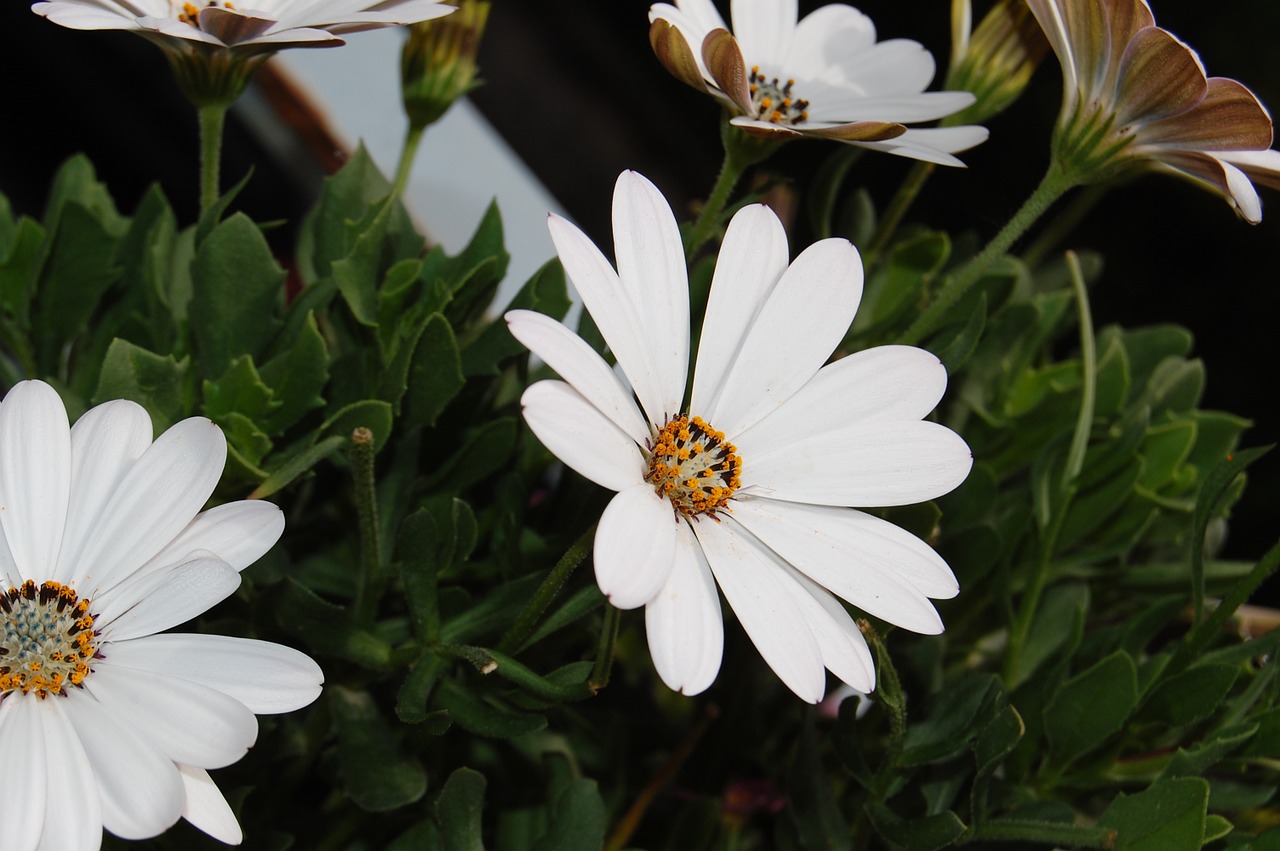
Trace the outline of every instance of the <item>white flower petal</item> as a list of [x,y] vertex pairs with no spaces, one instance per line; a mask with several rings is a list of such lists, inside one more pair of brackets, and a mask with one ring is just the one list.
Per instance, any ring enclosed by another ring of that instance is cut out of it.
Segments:
[[821,433],[865,423],[920,420],[931,412],[942,398],[947,382],[946,369],[935,355],[925,350],[912,347],[891,345],[872,348],[851,354],[820,369],[814,378],[771,414],[736,438],[738,444],[761,454],[776,446],[784,446],[794,441],[798,423],[806,433]]
[[4,847],[22,851],[37,849],[46,819],[49,767],[46,762],[45,725],[35,698],[10,696],[0,703],[0,755],[11,770],[20,770],[20,777],[9,779],[0,798],[0,822],[3,826]]
[[45,820],[38,851],[98,851],[102,841],[102,816],[100,798],[92,768],[77,734],[62,710],[62,699],[33,700],[43,718],[45,757],[49,778]]
[[797,602],[807,614],[807,621],[819,645],[825,667],[844,683],[864,693],[872,692],[876,684],[874,663],[865,639],[852,617],[830,593],[788,565],[786,569],[789,576],[797,583],[794,589]]
[[16,572],[16,579],[42,579],[57,561],[68,509],[71,472],[71,450],[70,429],[61,399],[52,387],[40,381],[22,381],[15,385],[0,404],[0,525],[15,566],[5,565],[5,573]]
[[786,233],[776,214],[764,204],[753,204],[745,207],[735,214],[727,228],[714,271],[698,352],[691,406],[692,411],[709,411],[717,404],[725,377],[739,353],[745,336],[786,269],[789,258]]
[[951,155],[974,147],[987,139],[988,133],[986,128],[974,124],[954,127],[939,128],[909,129],[899,137],[884,142],[855,142],[851,144],[937,164],[964,168],[964,162]]
[[221,692],[189,680],[112,664],[115,647],[108,645],[83,686],[103,704],[127,713],[127,721],[173,762],[212,768],[228,765],[242,758],[257,737],[257,719],[245,705]]
[[234,698],[256,714],[273,714],[292,711],[309,704],[319,696],[324,677],[318,665],[307,655],[283,645],[253,639],[203,634],[161,634],[110,644],[108,659],[113,667],[124,667],[196,682]]
[[788,55],[792,33],[796,28],[798,13],[797,0],[731,0],[731,13],[734,34],[740,45],[748,66],[755,65],[774,67],[780,64]]
[[927,597],[906,578],[896,575],[889,565],[875,562],[875,552],[849,545],[837,518],[817,507],[804,505],[790,505],[769,499],[741,499],[734,502],[733,518],[782,559],[833,593],[872,615],[910,630],[926,634],[938,634],[943,628],[941,620]]
[[548,219],[548,227],[559,257],[567,275],[625,374],[650,422],[661,424],[663,415],[669,411],[664,405],[665,390],[644,336],[644,328],[634,304],[623,289],[616,273],[593,243],[577,228],[562,218],[552,215]]
[[739,455],[743,458],[742,483],[766,488],[770,498],[823,505],[882,507],[911,504],[942,496],[963,482],[973,463],[969,448],[955,432],[933,422],[874,422],[821,433],[803,431],[790,445],[757,445],[748,432],[738,443]]
[[653,599],[666,582],[671,570],[678,521],[669,501],[656,495],[651,485],[642,482],[619,492],[607,505],[597,527],[594,545],[595,575],[601,590],[615,607],[626,610],[639,607]]
[[120,642],[162,631],[185,622],[203,613],[235,591],[240,583],[240,574],[224,562],[206,553],[197,552],[191,560],[165,569],[159,569],[137,580],[123,583],[95,602],[93,609],[98,618],[103,638],[109,642]]
[[852,48],[833,62],[837,75],[832,78],[847,80],[868,96],[882,96],[920,93],[931,83],[936,70],[936,64],[932,54],[919,43],[908,39],[889,39],[866,49]]
[[141,578],[154,571],[188,559],[194,551],[203,551],[212,553],[235,570],[242,571],[271,549],[283,533],[285,522],[283,513],[277,505],[263,500],[241,500],[214,507],[196,516],[176,538],[133,575],[133,579]]
[[588,479],[612,490],[621,491],[643,480],[644,462],[638,445],[570,386],[560,381],[540,381],[526,389],[521,399],[525,421],[543,444],[564,463]]
[[783,66],[789,76],[801,80],[816,79],[835,66],[844,55],[868,49],[874,44],[876,35],[875,27],[871,19],[859,10],[847,5],[833,3],[819,7],[798,22],[790,46],[789,53]]
[[673,690],[689,696],[703,692],[714,682],[722,661],[724,637],[721,606],[715,582],[702,549],[686,523],[678,525],[671,572],[661,590],[645,607],[646,634],[654,666],[664,683]]
[[176,766],[153,746],[147,738],[121,717],[128,707],[109,708],[85,692],[76,692],[60,706],[74,728],[93,768],[101,801],[103,824],[110,832],[124,839],[143,839],[158,835],[174,824],[180,816],[184,805],[184,791]]
[[649,180],[633,171],[624,171],[617,179],[614,192],[612,216],[618,277],[636,310],[643,339],[652,358],[661,392],[662,411],[678,411],[683,400],[689,359],[690,324],[688,307],[689,287],[682,242],[678,225],[667,201]]
[[539,357],[567,383],[638,444],[650,437],[649,429],[632,398],[631,393],[611,367],[583,340],[559,322],[546,315],[526,310],[513,310],[504,314],[508,329],[515,338]]
[[[975,95],[960,91],[916,92],[898,95],[866,96],[856,92],[842,92],[835,86],[814,87],[805,89],[814,88],[808,120],[815,122],[849,123],[857,121],[874,121],[908,123],[935,120],[962,110],[974,102]],[[824,95],[821,89],[827,90],[831,94]]]
[[765,660],[787,687],[809,703],[818,703],[825,690],[825,669],[820,648],[806,621],[806,612],[800,607],[787,583],[795,584],[774,555],[756,541],[730,517],[720,522],[700,522],[693,527],[715,578],[746,632]]
[[744,340],[740,352],[729,371],[716,406],[706,412],[694,411],[732,439],[770,413],[814,376],[847,331],[861,297],[863,272],[857,249],[844,239],[826,239],[808,247],[788,268],[761,309]]
[[111,588],[147,561],[173,540],[193,519],[213,491],[223,471],[226,455],[226,441],[220,429],[206,418],[194,417],[175,424],[156,440],[127,472],[117,488],[117,496],[103,512],[94,535],[81,552],[81,563],[75,567],[81,595],[94,596]]
[[220,791],[203,768],[179,764],[178,769],[182,780],[186,801],[182,816],[194,826],[215,839],[230,845],[239,845],[243,840],[243,833],[233,812]]
[[102,516],[114,498],[121,480],[152,443],[152,423],[145,409],[130,400],[115,400],[96,406],[80,417],[71,430],[71,488],[66,527],[57,566],[47,578],[67,584],[75,575],[77,566],[83,563],[82,552],[93,536]]

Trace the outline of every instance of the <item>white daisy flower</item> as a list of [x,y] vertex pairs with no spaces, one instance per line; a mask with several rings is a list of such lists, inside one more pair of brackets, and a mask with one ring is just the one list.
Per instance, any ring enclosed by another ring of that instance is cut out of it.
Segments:
[[643,176],[625,171],[616,184],[613,212],[617,272],[579,229],[553,214],[548,222],[560,259],[631,388],[580,338],[546,315],[516,310],[505,315],[512,334],[564,378],[534,383],[522,396],[525,419],[542,442],[572,469],[616,493],[601,516],[593,549],[597,582],[616,607],[645,607],[650,651],[663,682],[688,695],[710,686],[721,664],[723,632],[717,584],[760,653],[788,687],[808,702],[819,702],[825,690],[825,667],[853,688],[869,693],[876,683],[871,655],[859,629],[837,596],[870,614],[919,633],[939,633],[943,624],[928,598],[949,598],[959,591],[953,573],[929,545],[882,519],[846,506],[895,506],[942,496],[964,480],[973,462],[968,447],[954,431],[922,419],[936,406],[946,385],[946,370],[932,353],[902,345],[873,348],[823,366],[852,321],[863,287],[858,251],[844,239],[823,239],[788,264],[787,240],[779,219],[764,205],[746,206],[731,219],[715,270],[688,403],[685,398],[690,332],[687,275],[676,220],[662,195]]
[[324,675],[310,658],[293,649],[262,641],[211,635],[158,634],[205,612],[238,588],[240,571],[266,552],[282,534],[285,520],[277,507],[261,500],[234,502],[201,512],[224,468],[226,448],[222,432],[204,417],[181,421],[153,442],[151,421],[140,405],[116,400],[91,409],[71,429],[59,395],[42,381],[24,381],[13,388],[0,404],[0,755],[11,776],[0,801],[5,851],[98,849],[105,829],[127,840],[156,836],[181,817],[223,842],[239,843],[242,831],[207,771],[239,760],[257,738],[256,713],[283,713],[310,704],[319,694]]
[[234,50],[249,55],[289,47],[338,46],[344,44],[341,34],[417,22],[447,15],[453,7],[426,0],[254,0],[240,4],[219,0],[180,3],[175,0],[52,0],[34,3],[31,10],[63,26],[80,30],[122,29],[189,47],[197,45]]
[[898,38],[877,43],[874,23],[861,11],[844,4],[827,4],[798,21],[797,0],[732,0],[732,34],[711,0],[675,0],[675,5],[658,2],[649,8],[651,45],[662,64],[679,79],[718,98],[736,114],[731,122],[747,131],[778,137],[808,135],[832,139],[942,165],[964,165],[953,155],[986,141],[988,130],[979,126],[909,129],[902,125],[935,120],[960,111],[975,101],[972,93],[956,91],[925,92],[937,69],[932,54],[916,41]]

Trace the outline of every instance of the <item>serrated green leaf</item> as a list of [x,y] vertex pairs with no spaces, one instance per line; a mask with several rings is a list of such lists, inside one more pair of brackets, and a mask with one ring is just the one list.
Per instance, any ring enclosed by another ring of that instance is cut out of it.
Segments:
[[115,339],[109,346],[99,376],[98,386],[93,395],[93,403],[97,404],[114,399],[126,399],[136,402],[146,408],[151,417],[156,433],[160,433],[187,414],[189,409],[185,387],[189,363],[187,359],[177,361],[171,356],[161,356],[121,339]]
[[1185,776],[1200,776],[1254,738],[1260,727],[1260,723],[1252,722],[1237,725],[1215,732],[1211,738],[1188,749],[1180,747],[1159,776],[1165,778]]
[[1198,778],[1160,779],[1145,791],[1132,795],[1119,794],[1099,817],[1098,826],[1116,828],[1117,834],[1113,848],[1117,851],[1196,851],[1204,842],[1209,789],[1208,782]]
[[278,435],[311,411],[323,407],[325,402],[321,395],[329,378],[329,359],[328,348],[318,329],[314,313],[309,310],[287,350],[264,363],[260,372],[263,381],[272,388],[277,407],[261,422],[266,433]]
[[[501,313],[516,309],[534,310],[557,319],[563,318],[570,305],[563,268],[557,259],[541,266]],[[523,345],[513,338],[500,316],[487,325],[478,336],[466,345],[462,354],[462,372],[468,376],[497,374],[503,362],[526,351]]]
[[337,730],[339,760],[342,770],[344,792],[360,808],[370,812],[388,812],[415,802],[425,794],[427,787],[427,774],[417,758],[405,750],[368,692],[331,684],[325,690]]
[[233,414],[238,413],[252,420],[259,420],[279,405],[274,402],[272,389],[263,382],[249,354],[234,359],[224,373],[215,382],[207,379],[203,382],[203,408],[205,415],[216,422],[221,422]]
[[259,228],[245,214],[237,213],[219,225],[198,248],[192,266],[193,292],[189,310],[191,331],[201,372],[205,375],[220,375],[235,358],[244,355],[259,356],[281,326],[277,314],[283,301],[285,273],[276,262]]
[[1160,683],[1151,694],[1144,708],[1143,716],[1151,717],[1171,726],[1180,726],[1194,723],[1207,717],[1220,707],[1221,702],[1235,682],[1238,672],[1235,666],[1220,664],[1201,664],[1190,668]]
[[443,315],[436,313],[429,318],[413,351],[402,412],[404,428],[408,430],[432,425],[465,384],[458,344],[451,327]]
[[63,346],[89,331],[89,319],[112,284],[119,279],[122,269],[113,261],[120,237],[92,211],[77,201],[69,200],[63,206],[55,222],[46,221],[47,232],[32,299],[32,329],[43,373],[55,373],[57,361]]
[[303,640],[318,654],[337,657],[372,670],[386,670],[390,660],[390,647],[384,640],[352,624],[343,608],[320,598],[310,590],[289,576],[281,585],[275,610],[277,622],[284,631]]
[[349,438],[356,428],[368,428],[373,433],[375,451],[381,451],[390,437],[393,420],[391,405],[381,400],[362,400],[346,406],[331,415],[320,428],[321,434],[343,436]]
[[335,435],[319,442],[293,455],[279,467],[269,472],[267,478],[259,484],[249,498],[264,498],[278,492],[309,471],[320,462],[349,443],[349,437]]
[[1136,707],[1138,698],[1137,670],[1132,658],[1122,651],[1117,651],[1078,675],[1064,682],[1046,707],[1044,713],[1045,733],[1049,740],[1051,753],[1060,764],[1068,763],[1088,753],[1120,729]]
[[433,484],[446,483],[449,490],[456,492],[467,488],[504,467],[514,449],[518,431],[517,423],[513,418],[505,417],[490,421],[467,435],[462,446],[431,480]]

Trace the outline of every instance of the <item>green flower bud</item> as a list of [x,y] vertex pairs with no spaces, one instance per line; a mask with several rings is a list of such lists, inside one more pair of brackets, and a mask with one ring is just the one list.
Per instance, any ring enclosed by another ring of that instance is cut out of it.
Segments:
[[457,0],[458,11],[448,16],[412,26],[402,53],[402,86],[404,107],[412,129],[419,130],[439,120],[455,101],[478,85],[476,57],[491,5],[487,0]]
[[970,91],[978,99],[965,110],[948,117],[944,124],[982,122],[1002,111],[1021,95],[1035,69],[1048,51],[1048,42],[1026,4],[1020,0],[998,0],[976,29],[969,33],[969,2],[958,0],[953,5],[953,55],[946,88]]

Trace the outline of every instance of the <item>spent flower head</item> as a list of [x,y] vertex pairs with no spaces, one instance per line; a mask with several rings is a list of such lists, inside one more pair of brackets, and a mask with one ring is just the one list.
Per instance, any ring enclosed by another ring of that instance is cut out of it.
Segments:
[[31,10],[62,26],[84,30],[114,29],[137,32],[162,48],[185,94],[196,104],[229,103],[240,95],[253,71],[277,50],[294,47],[332,47],[346,44],[340,35],[377,28],[414,23],[450,14],[452,7],[427,0],[252,0],[251,4],[225,1],[181,2],[174,0],[48,0],[34,3]]
[[103,829],[128,840],[156,836],[181,817],[223,842],[238,843],[242,836],[235,817],[207,772],[239,761],[258,736],[255,714],[287,712],[309,704],[319,695],[323,676],[316,663],[299,651],[263,641],[202,634],[162,633],[205,612],[237,589],[241,571],[267,551],[284,531],[284,517],[276,506],[258,499],[229,503],[201,512],[225,465],[226,444],[220,428],[202,417],[183,420],[153,441],[151,420],[138,404],[117,399],[89,410],[71,428],[58,393],[41,381],[17,383],[0,404],[0,718],[0,757],[11,776],[0,809],[4,819],[4,848],[88,851],[99,848]]
[[442,19],[423,22],[412,26],[402,52],[401,70],[403,102],[411,127],[419,129],[434,123],[459,99],[478,85],[476,57],[491,6],[487,0],[460,0],[456,13]]
[[720,667],[724,631],[717,584],[766,662],[797,695],[815,704],[825,693],[825,668],[860,691],[872,691],[876,681],[871,654],[861,632],[838,598],[908,630],[937,634],[944,627],[929,598],[949,598],[959,590],[953,573],[928,544],[873,514],[847,507],[907,505],[943,495],[964,480],[973,462],[967,444],[951,430],[923,419],[940,400],[948,377],[938,358],[921,349],[895,345],[869,349],[823,366],[850,326],[861,295],[863,270],[856,248],[843,239],[822,239],[790,262],[786,235],[776,215],[762,204],[747,205],[730,221],[714,272],[689,401],[684,403],[691,346],[687,271],[677,222],[664,198],[647,179],[628,171],[618,178],[612,207],[617,271],[581,231],[555,215],[548,222],[561,262],[617,361],[629,388],[594,350],[566,327],[542,314],[517,309],[505,315],[512,334],[562,376],[533,384],[522,396],[523,413],[533,433],[570,468],[616,493],[600,518],[593,549],[597,583],[617,608],[644,607],[649,645],[658,674],[672,688],[693,695],[709,687]]
[[710,0],[676,0],[675,5],[660,2],[650,7],[650,41],[659,60],[678,79],[717,98],[733,115],[731,122],[746,131],[776,139],[809,136],[827,138],[908,157],[948,165],[963,165],[954,155],[986,140],[988,131],[979,126],[909,129],[904,125],[932,121],[962,110],[975,100],[967,91],[924,92],[936,73],[934,58],[920,43],[903,38],[877,42],[874,23],[861,11],[841,3],[824,6],[799,20],[796,0],[734,0],[731,5],[732,32]]
[[1099,181],[1134,168],[1153,168],[1186,177],[1223,196],[1241,217],[1254,224],[1261,220],[1261,203],[1251,180],[1273,187],[1280,187],[1280,151],[1270,150],[1273,134],[1271,116],[1251,91],[1235,79],[1207,76],[1197,53],[1166,30],[1157,27],[1146,0],[1027,0],[1063,67],[1064,100],[1054,135],[1055,156],[1064,167],[1088,181]]

